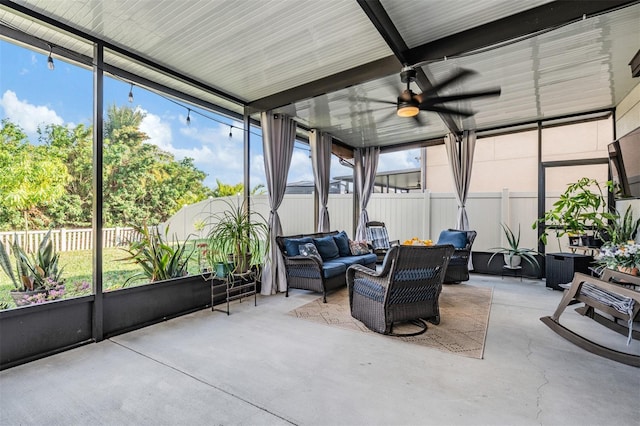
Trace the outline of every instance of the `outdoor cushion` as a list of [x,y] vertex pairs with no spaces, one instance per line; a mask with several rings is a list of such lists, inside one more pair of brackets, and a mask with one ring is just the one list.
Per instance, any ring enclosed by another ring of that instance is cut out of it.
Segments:
[[371,243],[374,249],[389,249],[390,245],[388,233],[385,227],[372,227],[368,228],[368,232],[371,239]]
[[342,263],[348,266],[355,264],[365,265],[372,264],[376,262],[377,258],[376,254],[370,253],[366,253],[368,254],[353,256],[343,256],[327,261],[331,263],[337,262],[335,263]]
[[286,251],[289,256],[299,256],[299,246],[308,243],[313,243],[313,239],[310,237],[304,237],[302,238],[291,238],[285,239],[284,243]]
[[349,241],[350,251],[350,255],[361,255],[371,253],[371,251],[366,241]]
[[349,239],[345,231],[341,231],[341,232],[333,236],[334,239],[339,251],[339,256],[343,257],[344,256],[350,256],[351,254],[349,243]]
[[339,257],[339,250],[334,239],[332,235],[327,236],[319,238],[314,238],[313,241],[317,248],[319,253],[323,260],[328,260],[333,259]]
[[467,240],[466,233],[461,231],[453,231],[443,230],[440,234],[437,245],[451,244],[457,249],[461,249],[465,248],[467,244]]
[[322,263],[322,259],[318,252],[316,246],[311,242],[309,243],[303,244],[299,246],[299,251],[300,255],[309,257],[313,257],[317,259]]
[[322,269],[324,278],[331,278],[340,275],[345,275],[347,267],[345,264],[336,262],[335,263],[331,262],[323,263]]

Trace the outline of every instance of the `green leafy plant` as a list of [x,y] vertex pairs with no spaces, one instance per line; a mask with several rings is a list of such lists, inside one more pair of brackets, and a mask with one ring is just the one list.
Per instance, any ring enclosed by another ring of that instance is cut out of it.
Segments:
[[[553,229],[561,251],[559,239],[566,234],[574,236],[586,235],[587,231],[593,230],[596,236],[606,229],[610,220],[615,220],[617,215],[608,211],[605,197],[601,185],[594,179],[584,177],[573,183],[568,185],[566,190],[547,212],[532,225],[533,230],[537,228],[538,224],[545,224],[546,227],[540,238],[544,244],[548,244],[548,230]],[[605,186],[610,190],[614,190],[614,182],[608,181]]]
[[224,262],[230,256],[234,265],[234,272],[242,273],[248,270],[250,266],[260,264],[268,247],[268,226],[263,216],[256,212],[250,212],[244,202],[235,204],[229,201],[225,201],[229,209],[210,217],[211,228],[207,237],[212,262]]
[[497,254],[505,254],[510,258],[514,256],[519,256],[537,270],[540,268],[536,255],[540,255],[537,251],[527,248],[520,248],[520,241],[521,235],[520,224],[518,227],[517,235],[505,224],[501,224],[508,243],[508,247],[497,247],[489,249],[491,250],[498,250],[489,258],[488,265]]
[[16,291],[21,291],[54,290],[64,285],[64,281],[62,277],[63,268],[59,267],[59,253],[56,253],[51,238],[51,231],[49,231],[40,243],[37,251],[28,255],[18,243],[17,234],[11,246],[11,250],[15,259],[15,265],[16,273],[14,273],[6,246],[0,240],[0,266],[13,282]]
[[122,248],[130,255],[120,260],[133,262],[141,267],[142,271],[131,276],[125,281],[124,286],[137,279],[147,278],[151,282],[181,277],[188,274],[187,266],[194,251],[193,247],[190,251],[186,251],[190,245],[188,239],[180,243],[174,236],[170,243],[167,238],[169,228],[165,228],[164,237],[156,227],[149,228],[145,225],[134,227],[141,236],[141,240],[131,242],[128,248]]
[[640,218],[634,221],[633,216],[633,212],[630,205],[627,208],[623,217],[619,217],[615,220],[611,221],[610,225],[605,228],[606,234],[608,237],[608,242],[612,245],[617,245],[625,243],[630,240],[634,240],[640,227]]

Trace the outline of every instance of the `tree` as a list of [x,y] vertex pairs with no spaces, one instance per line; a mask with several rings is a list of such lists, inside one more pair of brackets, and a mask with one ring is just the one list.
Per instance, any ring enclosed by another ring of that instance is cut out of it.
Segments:
[[2,142],[0,146],[0,193],[4,195],[0,200],[3,209],[19,211],[23,217],[23,224],[26,232],[29,226],[29,218],[42,215],[37,206],[47,203],[54,203],[64,195],[65,185],[69,178],[69,174],[65,165],[60,159],[50,155],[48,146],[36,146],[30,145],[25,134],[19,127],[3,118],[0,134]]
[[[216,179],[217,188],[213,190],[213,197],[220,197],[233,196],[243,194],[244,190],[244,183],[239,183],[235,185],[226,184],[222,182],[218,179]],[[260,195],[265,193],[264,185],[258,184],[250,191],[252,195]]]

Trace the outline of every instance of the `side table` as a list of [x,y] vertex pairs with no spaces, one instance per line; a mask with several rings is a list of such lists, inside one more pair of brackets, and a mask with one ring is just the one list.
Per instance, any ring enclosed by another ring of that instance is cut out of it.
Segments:
[[502,279],[503,279],[505,275],[508,276],[519,277],[521,282],[522,282],[522,266],[513,266],[503,265],[502,274],[501,280]]
[[[252,296],[254,297],[254,306],[257,306],[257,277],[255,271],[251,271],[241,274],[234,274],[224,278],[217,278],[214,276],[211,283],[211,307],[212,311],[224,312],[230,315],[230,302],[234,300],[240,300]],[[219,302],[226,303],[226,309],[216,308],[216,303],[221,304]],[[222,293],[222,299],[220,296]]]

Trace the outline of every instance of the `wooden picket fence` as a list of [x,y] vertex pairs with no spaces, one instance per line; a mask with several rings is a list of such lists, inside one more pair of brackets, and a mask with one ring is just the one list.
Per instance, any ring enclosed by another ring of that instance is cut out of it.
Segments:
[[[79,229],[70,229],[62,228],[51,230],[51,237],[55,250],[59,252],[66,251],[92,250],[94,246],[93,230],[91,228]],[[0,232],[0,241],[4,244],[7,249],[11,246],[16,238],[20,246],[24,249],[29,252],[35,251],[49,230],[30,230],[26,232],[20,231]],[[139,241],[140,235],[134,228],[128,227],[116,227],[114,228],[103,228],[103,248],[118,247],[126,244],[130,241]]]

